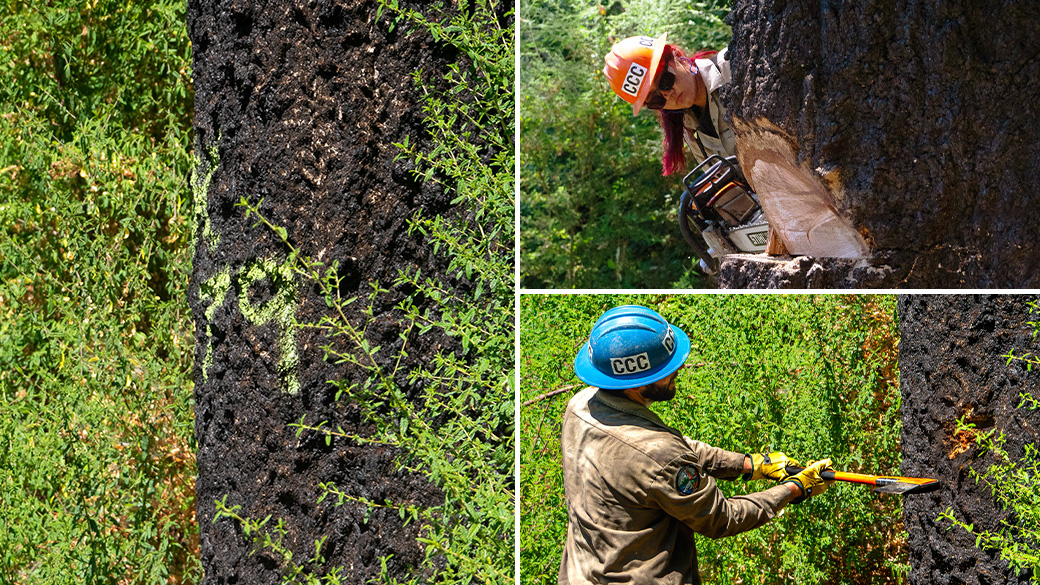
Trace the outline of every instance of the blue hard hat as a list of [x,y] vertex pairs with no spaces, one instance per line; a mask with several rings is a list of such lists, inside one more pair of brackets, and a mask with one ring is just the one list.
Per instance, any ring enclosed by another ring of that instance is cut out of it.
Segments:
[[688,358],[690,351],[690,338],[680,329],[671,325],[658,313],[645,307],[634,305],[628,305],[610,309],[599,318],[593,327],[589,339],[578,353],[574,363],[574,371],[583,382],[599,388],[616,390],[640,387],[665,378],[677,370]]

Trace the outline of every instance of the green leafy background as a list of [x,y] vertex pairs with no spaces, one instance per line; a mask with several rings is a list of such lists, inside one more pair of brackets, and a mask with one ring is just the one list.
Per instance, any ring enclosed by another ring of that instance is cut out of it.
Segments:
[[160,0],[132,3],[97,0],[78,2],[58,0],[48,3],[6,2],[0,11],[0,440],[0,583],[165,583],[197,580],[200,575],[194,519],[194,460],[191,367],[194,338],[184,292],[189,268],[189,192],[191,107],[190,54],[182,3]]

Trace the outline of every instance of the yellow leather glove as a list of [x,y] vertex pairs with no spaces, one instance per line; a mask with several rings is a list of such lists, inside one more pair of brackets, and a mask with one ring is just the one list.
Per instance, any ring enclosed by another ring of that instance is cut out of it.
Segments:
[[791,503],[800,503],[810,498],[821,494],[834,483],[834,480],[824,480],[821,475],[823,471],[828,470],[832,463],[829,458],[814,462],[809,465],[799,473],[782,478],[781,484],[791,483],[795,483],[802,489],[802,496],[794,499]]
[[749,474],[744,474],[744,479],[747,480],[769,479],[780,480],[784,479],[787,475],[784,470],[788,466],[802,467],[798,462],[790,458],[781,452],[766,453],[746,454],[751,460],[753,471]]

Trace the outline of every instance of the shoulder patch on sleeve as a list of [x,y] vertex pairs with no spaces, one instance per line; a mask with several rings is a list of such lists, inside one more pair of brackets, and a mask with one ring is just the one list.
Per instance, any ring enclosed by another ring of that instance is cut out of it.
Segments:
[[689,495],[698,489],[701,478],[699,470],[693,465],[685,465],[678,470],[675,480],[675,486],[677,491],[683,495]]

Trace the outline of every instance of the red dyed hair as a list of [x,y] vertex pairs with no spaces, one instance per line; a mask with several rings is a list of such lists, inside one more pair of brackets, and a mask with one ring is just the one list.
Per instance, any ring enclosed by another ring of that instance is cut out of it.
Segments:
[[[684,169],[686,165],[686,160],[684,152],[684,110],[661,110],[655,111],[663,130],[663,145],[662,174],[667,176]],[[672,59],[683,59],[690,63],[697,59],[708,58],[717,53],[718,51],[707,49],[700,50],[687,58],[680,48],[667,43],[661,61],[661,68],[665,67]]]

